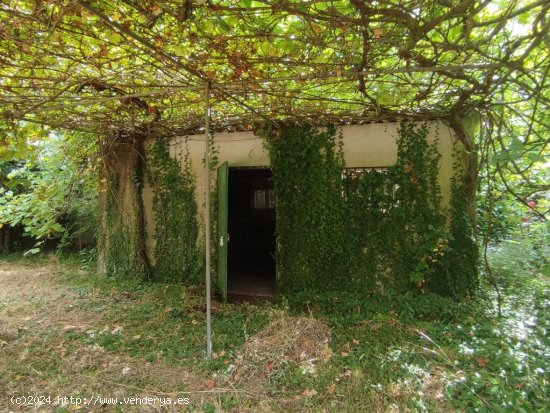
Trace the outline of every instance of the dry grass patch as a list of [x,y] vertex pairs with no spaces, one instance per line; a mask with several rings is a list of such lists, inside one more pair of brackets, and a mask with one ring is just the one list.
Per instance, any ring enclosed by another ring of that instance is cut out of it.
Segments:
[[59,268],[53,261],[47,265],[41,264],[22,264],[2,263],[0,270],[0,282],[3,286],[0,290],[0,341],[0,345],[5,345],[10,341],[27,332],[45,331],[50,332],[55,330],[66,331],[73,330],[84,331],[98,323],[101,315],[93,311],[82,311],[75,305],[83,300],[76,292],[62,284]]
[[289,317],[285,315],[276,319],[248,340],[237,353],[233,375],[234,381],[242,383],[251,383],[264,381],[275,375],[280,374],[288,363],[292,362],[307,369],[313,369],[315,364],[319,362],[325,362],[332,356],[328,345],[330,338],[330,331],[327,325],[311,317]]
[[[255,396],[234,388],[224,377],[218,376],[213,386],[211,374],[191,364],[175,366],[165,362],[161,356],[154,360],[148,361],[130,354],[127,349],[109,350],[97,344],[93,338],[102,335],[124,338],[127,325],[139,325],[142,331],[154,331],[152,324],[158,324],[169,315],[167,311],[160,310],[150,313],[154,300],[162,300],[162,293],[158,298],[153,294],[129,293],[114,290],[103,292],[95,288],[82,287],[82,293],[66,276],[65,269],[54,262],[12,264],[3,262],[0,269],[0,376],[0,395],[16,395],[73,396],[136,397],[189,397],[191,402],[189,411],[202,411],[202,405],[219,406],[230,396],[238,400],[242,406],[255,404]],[[17,406],[3,396],[0,400],[0,411],[56,412],[55,406]],[[124,406],[123,412],[143,412],[186,411],[184,406],[158,406]],[[124,311],[125,306],[134,309],[143,306],[148,309],[141,320],[125,320]],[[120,411],[111,406],[94,408],[80,405],[79,411]],[[113,333],[112,317],[121,318],[120,328],[123,333]],[[186,311],[197,303],[182,297]],[[113,305],[118,306],[118,314],[113,312]],[[102,333],[107,323],[109,331]],[[164,339],[154,335],[153,340]]]

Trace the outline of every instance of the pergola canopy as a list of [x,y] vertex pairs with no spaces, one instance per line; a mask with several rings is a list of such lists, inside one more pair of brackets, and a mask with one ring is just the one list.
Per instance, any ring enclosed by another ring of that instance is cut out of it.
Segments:
[[472,107],[481,110],[512,102],[540,101],[539,109],[549,101],[543,91],[548,68],[549,28],[548,1],[400,0],[363,1],[359,0],[290,0],[132,1],[51,0],[33,1],[4,0],[0,4],[0,116],[6,121],[26,120],[52,126],[101,133],[117,130],[147,129],[158,136],[199,131],[204,121],[204,83],[210,82],[212,93],[211,106],[214,129],[250,129],[255,122],[269,119],[317,124],[380,121],[409,117],[419,119],[456,116]]

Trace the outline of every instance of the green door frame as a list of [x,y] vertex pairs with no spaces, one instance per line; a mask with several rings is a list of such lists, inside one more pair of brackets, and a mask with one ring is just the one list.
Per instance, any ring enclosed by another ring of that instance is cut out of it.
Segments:
[[218,288],[223,302],[227,302],[227,274],[228,268],[227,264],[228,254],[228,244],[229,240],[228,229],[228,201],[229,169],[228,162],[225,162],[219,166],[217,172],[217,189],[218,211],[217,223],[218,229],[217,236],[218,234],[218,269],[217,273],[218,283]]

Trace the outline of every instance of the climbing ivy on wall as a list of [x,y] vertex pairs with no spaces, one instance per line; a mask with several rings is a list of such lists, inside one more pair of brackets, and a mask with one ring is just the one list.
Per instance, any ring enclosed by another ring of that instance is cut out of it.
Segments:
[[[341,140],[335,128],[317,129],[310,127],[284,126],[278,129],[267,127],[262,129],[271,158],[277,205],[278,264],[281,291],[337,289],[363,291],[367,294],[376,291],[420,291],[433,290],[442,294],[460,296],[470,292],[475,283],[476,256],[473,251],[474,243],[468,232],[459,241],[455,236],[465,225],[466,215],[459,213],[457,204],[452,201],[450,229],[441,206],[441,196],[438,180],[440,154],[437,150],[437,142],[429,144],[426,139],[429,131],[428,124],[417,125],[402,123],[398,131],[396,164],[384,170],[345,169]],[[458,269],[453,262],[458,258],[469,262]],[[458,173],[453,190],[458,194]]]
[[[217,280],[218,272],[218,241],[219,237],[218,230],[218,205],[217,170],[219,166],[219,148],[215,143],[213,133],[208,137],[209,141],[209,161],[210,179],[209,183],[210,199],[210,268],[211,280]],[[205,158],[203,155],[202,163],[204,168],[206,162]],[[217,288],[217,283],[213,281],[214,288]],[[204,211],[207,205],[204,203],[202,207]]]
[[[478,266],[479,250],[475,238],[475,224],[469,206],[464,197],[467,184],[463,178],[466,172],[459,161],[455,159],[454,168],[455,173],[452,179],[451,186],[449,237],[448,247],[445,259],[438,262],[436,272],[437,276],[430,280],[430,289],[444,295],[449,295],[457,297],[463,297],[473,292],[478,285]],[[457,153],[455,150],[455,158]]]
[[[369,269],[374,270],[374,281],[379,289],[391,287],[401,291],[415,289],[424,289],[426,281],[433,276],[433,264],[440,258],[446,246],[446,234],[445,217],[441,208],[441,198],[438,180],[440,154],[437,150],[437,141],[429,145],[426,139],[429,131],[426,123],[419,126],[403,122],[398,129],[397,150],[397,162],[373,182],[372,175],[381,174],[376,171],[369,171],[359,178],[359,190],[352,194],[356,199],[353,205],[347,205],[351,214],[361,203],[369,205],[366,210],[369,218],[355,214],[352,227],[359,229],[364,235],[364,241],[360,247],[364,250],[363,259],[370,263]],[[381,198],[382,202],[373,205],[371,200]],[[383,187],[384,195],[379,194]],[[371,222],[366,224],[365,217]]]
[[181,151],[182,163],[170,155],[170,144],[168,139],[155,139],[152,143],[147,154],[148,171],[148,179],[153,191],[154,233],[153,237],[155,242],[154,257],[154,279],[168,282],[183,281],[197,281],[202,267],[201,253],[202,249],[198,237],[197,206],[195,197],[196,181],[191,166],[188,147]]
[[284,290],[296,290],[312,287],[327,286],[327,282],[332,281],[331,275],[337,271],[345,251],[341,240],[345,235],[345,229],[342,225],[341,190],[341,172],[344,165],[340,141],[336,137],[335,127],[330,127],[323,131],[308,127],[286,126],[279,135],[272,134],[267,141],[273,172],[276,197],[278,245],[278,270],[282,274],[280,287]]

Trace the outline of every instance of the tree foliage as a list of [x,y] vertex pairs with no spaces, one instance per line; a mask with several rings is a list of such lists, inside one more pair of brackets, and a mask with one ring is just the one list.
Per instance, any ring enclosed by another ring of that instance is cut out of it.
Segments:
[[61,238],[64,242],[70,242],[72,238],[88,230],[95,230],[97,198],[97,188],[96,171],[99,163],[95,149],[95,138],[78,133],[66,133],[58,135],[53,134],[43,139],[39,145],[29,145],[29,141],[23,140],[22,145],[26,150],[13,159],[0,161],[0,225],[8,225],[13,227],[20,225],[28,236],[42,241],[49,238]]

